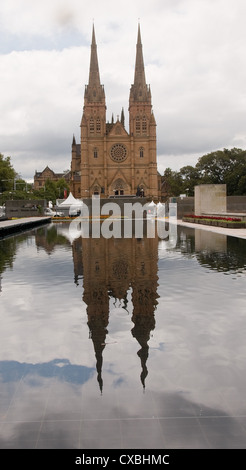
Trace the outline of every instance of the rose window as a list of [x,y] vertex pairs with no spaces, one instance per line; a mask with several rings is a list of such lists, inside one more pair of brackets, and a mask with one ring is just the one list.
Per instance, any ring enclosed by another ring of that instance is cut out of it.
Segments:
[[127,157],[127,151],[126,147],[122,144],[115,144],[111,147],[110,154],[111,158],[115,161],[117,162],[121,162],[125,160]]

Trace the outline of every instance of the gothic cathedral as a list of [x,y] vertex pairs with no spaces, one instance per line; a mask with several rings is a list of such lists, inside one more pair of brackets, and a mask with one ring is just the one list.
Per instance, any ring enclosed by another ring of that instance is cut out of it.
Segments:
[[120,117],[114,122],[106,122],[106,103],[104,86],[100,83],[100,78],[94,26],[93,25],[89,77],[89,84],[85,87],[83,112],[81,123],[81,143],[77,144],[74,136],[72,146],[71,175],[71,192],[77,198],[88,198],[96,194],[103,198],[126,196],[130,197],[143,196],[150,200],[158,201],[160,194],[160,176],[157,170],[156,132],[156,123],[152,108],[152,103],[150,87],[146,83],[140,30],[140,26],[138,26],[134,83],[131,87],[129,99],[129,134],[125,128],[125,121],[123,109]]

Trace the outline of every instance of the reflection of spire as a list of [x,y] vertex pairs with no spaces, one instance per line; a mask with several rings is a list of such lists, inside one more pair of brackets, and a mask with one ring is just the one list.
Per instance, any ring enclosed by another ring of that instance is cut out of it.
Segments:
[[105,346],[105,341],[107,333],[107,329],[109,314],[109,297],[105,277],[106,273],[105,258],[105,254],[104,252],[106,239],[82,238],[82,253],[84,273],[83,285],[84,289],[83,299],[87,306],[88,325],[90,332],[90,337],[92,340],[94,348],[96,360],[97,378],[101,393],[103,386],[102,375],[103,353]]
[[155,318],[154,313],[156,308],[158,295],[157,292],[158,279],[157,272],[157,245],[158,241],[155,239],[146,239],[144,245],[140,240],[136,245],[135,273],[134,280],[132,284],[132,295],[133,311],[132,320],[135,325],[132,330],[132,334],[137,340],[141,347],[137,354],[140,358],[141,362],[142,370],[140,377],[144,389],[145,387],[145,380],[148,374],[147,363],[149,349],[148,342],[150,338],[150,333],[155,327]]
[[106,336],[108,332],[105,326],[105,318],[99,314],[95,316],[91,316],[88,322],[88,326],[90,330],[90,337],[92,340],[94,347],[96,360],[97,378],[101,394],[103,389],[102,371],[103,357],[103,351],[105,347],[105,342]]
[[150,338],[150,333],[155,327],[155,320],[154,313],[157,303],[157,287],[158,283],[157,270],[158,238],[124,239],[104,238],[99,239],[82,238],[83,275],[84,273],[83,284],[84,289],[83,300],[87,305],[88,325],[95,352],[97,375],[97,379],[102,394],[103,386],[102,374],[103,360],[103,351],[105,347],[109,317],[110,300],[115,308],[122,308],[129,313],[132,305],[128,305],[129,291],[133,290],[131,298],[133,307],[132,320],[134,324],[132,335],[137,340],[141,347],[137,354],[141,361],[141,382],[144,388],[148,371],[146,366],[149,352],[148,342]]
[[144,389],[145,387],[145,380],[148,374],[147,366],[146,365],[148,357],[148,353],[149,349],[148,342],[150,338],[150,333],[155,327],[155,320],[153,314],[147,315],[143,315],[139,314],[137,315],[133,315],[132,320],[135,325],[132,330],[132,334],[134,338],[136,338],[141,347],[137,354],[140,358],[141,362],[142,370],[140,377]]

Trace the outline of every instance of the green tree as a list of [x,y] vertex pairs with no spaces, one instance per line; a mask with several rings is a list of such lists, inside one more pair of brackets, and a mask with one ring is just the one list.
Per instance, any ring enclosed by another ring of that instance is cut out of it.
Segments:
[[5,191],[10,191],[14,189],[14,182],[17,175],[11,163],[11,159],[8,155],[8,157],[4,157],[4,155],[0,153],[0,192],[2,193]]
[[63,197],[64,199],[64,190],[67,190],[67,195],[69,191],[69,185],[66,181],[65,178],[61,178],[56,182],[56,186],[58,191],[58,197],[62,199]]
[[45,182],[45,185],[43,189],[43,198],[47,200],[48,201],[52,201],[53,204],[55,204],[57,199],[59,195],[59,193],[55,182],[50,180],[51,179],[47,179]]
[[239,180],[238,183],[238,189],[236,193],[234,194],[237,195],[246,195],[246,171],[245,169],[245,173],[241,175]]
[[162,186],[167,199],[170,197],[176,197],[183,193],[183,182],[181,174],[179,172],[171,170],[170,168],[166,168],[166,169],[162,178]]
[[216,151],[200,157],[196,165],[196,168],[200,174],[200,184],[227,184],[227,195],[241,195],[246,193],[245,183],[246,169],[246,151],[240,149],[234,148],[230,150],[226,149]]
[[67,189],[69,192],[69,186],[64,178],[62,178],[56,182],[52,181],[53,180],[47,179],[45,182],[45,186],[37,190],[33,190],[32,194],[34,198],[39,199],[45,199],[48,201],[52,201],[53,205],[54,204],[56,203],[56,199],[65,197],[64,196],[64,189]]
[[18,191],[28,192],[27,191],[27,184],[25,180],[21,178],[16,178],[14,184],[14,189]]
[[199,170],[197,168],[190,165],[189,165],[182,167],[180,170],[180,174],[182,178],[183,182],[184,193],[188,196],[194,196],[194,187],[200,183],[201,178]]

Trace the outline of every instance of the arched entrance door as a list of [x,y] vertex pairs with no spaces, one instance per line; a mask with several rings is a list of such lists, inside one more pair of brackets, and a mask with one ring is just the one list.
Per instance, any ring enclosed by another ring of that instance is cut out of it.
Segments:
[[112,187],[113,195],[117,196],[121,196],[125,195],[128,191],[128,185],[120,178],[119,178],[112,183]]

